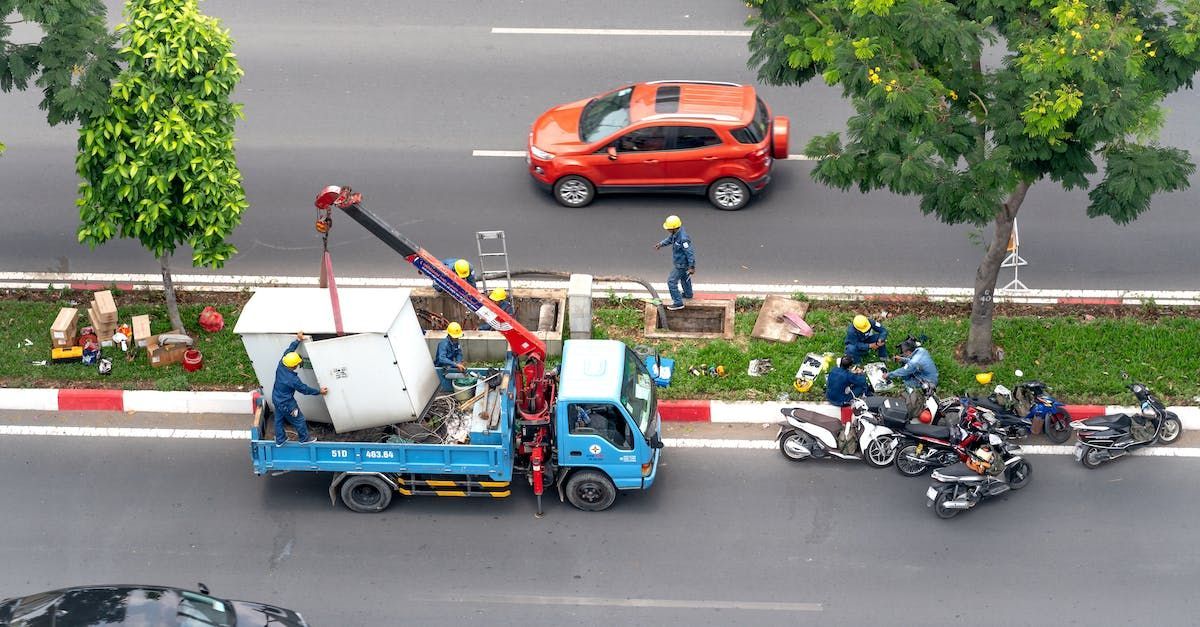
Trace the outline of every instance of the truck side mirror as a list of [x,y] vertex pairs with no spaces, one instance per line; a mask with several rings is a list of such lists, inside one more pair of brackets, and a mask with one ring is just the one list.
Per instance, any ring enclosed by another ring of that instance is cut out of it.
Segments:
[[649,443],[651,448],[656,450],[664,448],[664,444],[660,437],[656,433],[651,439]]

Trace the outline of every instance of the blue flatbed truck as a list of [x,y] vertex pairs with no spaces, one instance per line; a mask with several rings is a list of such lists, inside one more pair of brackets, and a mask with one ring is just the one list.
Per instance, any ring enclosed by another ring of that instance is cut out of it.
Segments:
[[560,499],[586,512],[609,509],[620,491],[647,490],[654,484],[663,447],[654,380],[642,359],[622,342],[611,340],[567,340],[558,372],[545,369],[545,348],[540,339],[429,253],[412,243],[361,206],[361,196],[347,188],[330,186],[317,196],[318,232],[329,233],[332,207],[340,208],[399,253],[473,313],[504,335],[511,346],[495,392],[499,409],[497,418],[473,416],[468,444],[394,443],[366,441],[335,441],[275,446],[267,404],[257,395],[251,434],[251,457],[256,475],[301,471],[333,473],[329,491],[332,502],[339,497],[350,510],[367,513],[383,511],[395,494],[495,498],[509,496],[512,482],[522,475],[537,495],[539,517],[544,486],[555,485]]

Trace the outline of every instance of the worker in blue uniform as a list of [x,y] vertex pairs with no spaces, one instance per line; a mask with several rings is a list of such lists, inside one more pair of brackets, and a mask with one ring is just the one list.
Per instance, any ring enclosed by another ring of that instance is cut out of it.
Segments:
[[[489,294],[489,298],[499,306],[504,311],[510,315],[515,316],[515,307],[505,288],[494,288]],[[479,326],[479,330],[484,331],[488,331],[493,330],[490,324],[486,322],[481,322]]]
[[880,359],[887,359],[888,353],[886,342],[888,331],[882,324],[864,315],[855,315],[847,330],[845,340],[845,354],[851,357],[855,363],[860,363],[869,352],[875,351]]
[[465,372],[466,368],[463,362],[463,353],[459,340],[463,334],[462,326],[457,322],[451,322],[446,329],[446,337],[439,342],[436,353],[434,364],[438,370],[442,391],[451,391],[452,387],[446,375],[453,372]]
[[854,397],[860,397],[866,395],[868,388],[868,381],[864,375],[851,371],[854,361],[852,357],[847,355],[840,358],[838,365],[831,369],[828,375],[825,394],[827,399],[831,404],[841,407],[846,407],[850,405]]
[[[473,287],[477,287],[476,280],[473,269],[467,260],[459,258],[448,258],[442,260],[442,263],[449,268],[453,269],[455,274]],[[435,281],[433,286],[436,291],[441,292],[445,292]]]
[[668,232],[668,236],[655,245],[656,250],[669,245],[672,251],[672,270],[668,277],[667,284],[672,303],[665,308],[669,310],[679,310],[684,308],[683,300],[693,298],[692,280],[695,270],[695,262],[694,249],[689,236],[683,228],[681,219],[677,216],[673,215],[667,217],[663,224],[663,228]]
[[296,350],[301,342],[306,339],[302,332],[297,332],[295,340],[289,344],[277,367],[272,392],[272,402],[275,414],[275,446],[283,446],[287,441],[285,423],[290,425],[296,430],[298,439],[301,444],[308,444],[316,441],[316,437],[310,437],[307,428],[306,421],[293,395],[298,392],[307,395],[325,395],[328,391],[326,387],[314,388],[302,382],[296,372],[303,359]]

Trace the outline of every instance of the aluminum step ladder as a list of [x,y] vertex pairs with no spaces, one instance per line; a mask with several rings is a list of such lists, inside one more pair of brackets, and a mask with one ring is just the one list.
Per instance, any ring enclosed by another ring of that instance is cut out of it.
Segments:
[[[506,290],[511,296],[513,292],[510,267],[508,257],[505,231],[480,231],[476,233],[479,267],[477,278],[479,282],[480,291],[486,294],[490,294],[489,280],[504,279]],[[502,261],[503,269],[490,269],[497,267]]]

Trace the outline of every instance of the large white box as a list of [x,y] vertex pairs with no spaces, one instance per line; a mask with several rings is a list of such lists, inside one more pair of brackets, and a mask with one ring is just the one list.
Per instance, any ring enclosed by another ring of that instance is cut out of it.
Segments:
[[299,330],[310,337],[297,350],[305,360],[298,371],[301,380],[314,387],[329,387],[328,396],[295,395],[308,421],[332,423],[336,431],[345,432],[417,419],[440,385],[410,298],[408,288],[338,288],[344,336],[336,336],[331,296],[326,288],[263,288],[256,291],[244,307],[233,330],[241,336],[265,396],[270,399],[276,369],[285,350]]

